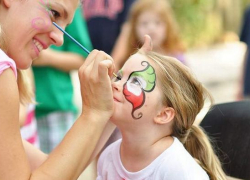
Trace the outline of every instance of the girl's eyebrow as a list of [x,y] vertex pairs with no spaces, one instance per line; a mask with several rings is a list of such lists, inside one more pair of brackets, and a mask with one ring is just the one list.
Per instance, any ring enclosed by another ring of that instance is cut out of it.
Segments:
[[120,69],[117,73],[117,75],[122,76],[123,75],[123,71]]

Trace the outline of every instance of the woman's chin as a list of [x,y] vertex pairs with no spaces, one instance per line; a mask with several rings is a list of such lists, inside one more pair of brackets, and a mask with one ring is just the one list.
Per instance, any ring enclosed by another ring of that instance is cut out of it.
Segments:
[[26,62],[28,63],[23,63],[17,64],[17,69],[25,70],[26,69],[30,68],[32,64],[32,61],[29,62],[31,63]]

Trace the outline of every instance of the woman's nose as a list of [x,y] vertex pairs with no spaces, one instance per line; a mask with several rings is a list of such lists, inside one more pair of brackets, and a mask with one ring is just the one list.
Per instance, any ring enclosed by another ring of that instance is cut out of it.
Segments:
[[50,33],[49,35],[53,45],[60,46],[62,45],[64,41],[63,38],[63,32],[62,32],[58,29],[55,27],[54,26],[54,30],[50,32]]

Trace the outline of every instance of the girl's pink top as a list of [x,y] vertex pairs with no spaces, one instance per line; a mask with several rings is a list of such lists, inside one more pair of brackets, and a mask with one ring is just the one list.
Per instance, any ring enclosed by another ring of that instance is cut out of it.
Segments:
[[5,52],[3,52],[0,48],[0,76],[4,70],[8,68],[11,68],[13,71],[17,79],[17,72],[16,65],[14,61],[15,60],[13,60],[6,55]]

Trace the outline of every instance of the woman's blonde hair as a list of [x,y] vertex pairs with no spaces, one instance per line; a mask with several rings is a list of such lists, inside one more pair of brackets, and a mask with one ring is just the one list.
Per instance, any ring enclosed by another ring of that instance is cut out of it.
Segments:
[[[28,72],[23,71],[18,69],[17,72],[18,76],[17,80],[19,92],[20,100],[20,102],[24,104],[25,103],[33,103],[34,96],[33,87],[31,86],[31,82],[27,73]],[[7,46],[6,42],[4,38],[4,32],[0,25],[0,49],[1,49],[6,52],[7,52]]]
[[225,174],[223,171],[219,160],[215,154],[213,149],[207,136],[200,127],[193,124],[197,115],[203,107],[205,101],[208,97],[212,102],[212,98],[207,91],[200,82],[196,80],[187,67],[177,60],[177,59],[161,55],[151,51],[148,52],[138,51],[153,61],[156,66],[156,73],[158,81],[160,84],[161,91],[163,92],[163,98],[162,103],[167,106],[172,107],[175,111],[175,117],[173,121],[172,135],[178,138],[184,145],[187,150],[192,155],[208,174],[211,180],[225,180]]
[[162,45],[161,49],[169,54],[174,54],[179,53],[184,51],[184,49],[185,49],[180,37],[179,28],[175,19],[171,8],[167,1],[168,0],[137,0],[132,6],[129,13],[129,17],[128,21],[130,26],[130,33],[128,42],[129,42],[127,45],[128,53],[126,58],[127,60],[128,56],[132,54],[136,49],[141,47],[143,42],[140,42],[140,41],[136,34],[136,26],[138,22],[138,17],[144,12],[148,10],[158,13],[166,25],[167,29],[165,33],[166,38]]
[[33,71],[30,69],[28,70],[17,70],[18,74],[18,80],[17,78],[18,87],[19,91],[20,101],[22,104],[33,103],[35,103],[34,98],[34,91],[33,78],[30,76],[33,76],[30,71]]
[[0,48],[4,51],[6,51],[7,48],[6,45],[4,38],[4,33],[0,24]]

